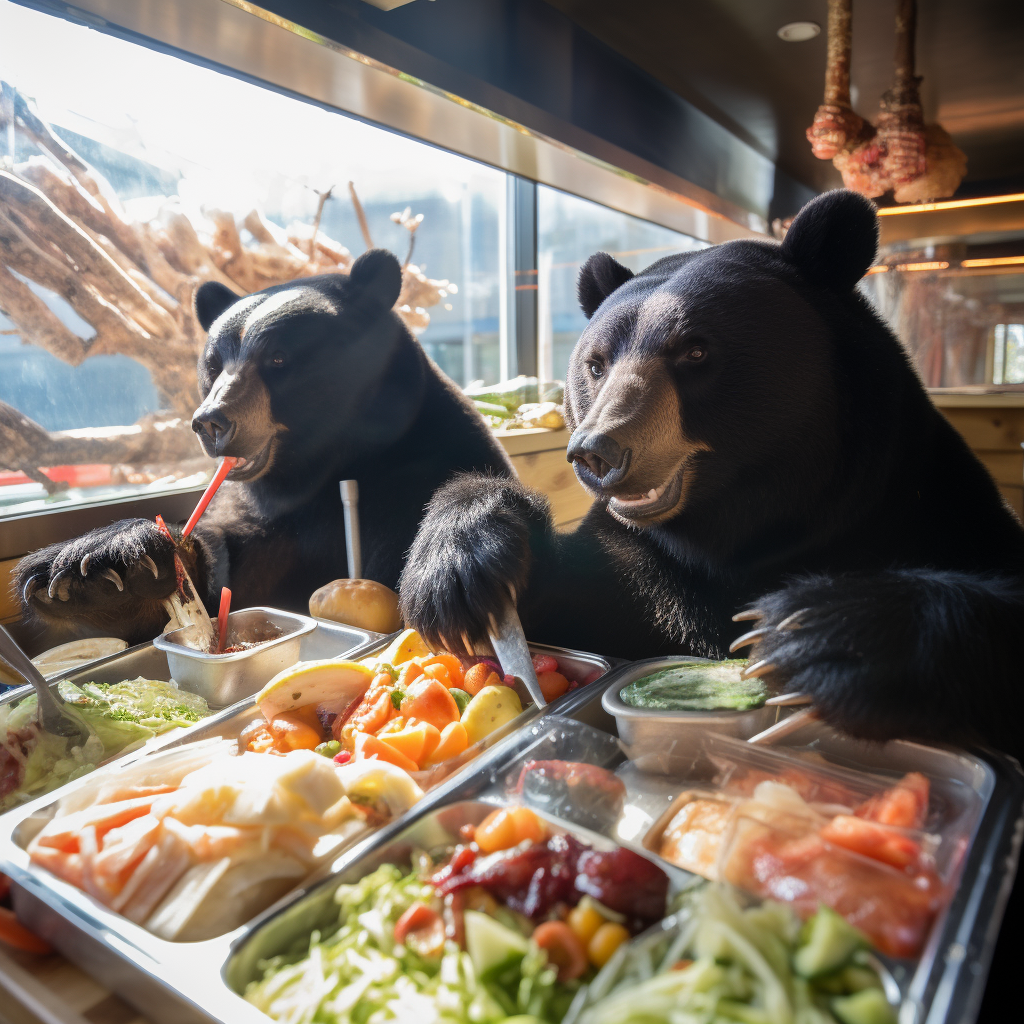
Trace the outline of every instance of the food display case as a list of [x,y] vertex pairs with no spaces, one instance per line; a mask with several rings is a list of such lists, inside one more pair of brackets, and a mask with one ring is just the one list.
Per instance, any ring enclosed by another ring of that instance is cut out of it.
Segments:
[[[345,848],[322,870],[243,927],[205,942],[167,942],[132,924],[28,861],[24,846],[53,810],[54,797],[42,798],[0,819],[0,861],[15,883],[15,905],[21,918],[68,956],[155,1021],[254,1022],[268,1019],[242,997],[263,961],[297,949],[313,930],[328,925],[338,886],[361,879],[382,864],[408,860],[411,849],[455,840],[461,827],[479,822],[491,809],[523,798],[519,781],[524,765],[557,761],[581,762],[613,771],[624,787],[622,802],[605,827],[594,817],[579,819],[570,805],[536,803],[537,812],[556,830],[568,830],[596,844],[617,844],[656,862],[669,876],[673,893],[699,883],[698,877],[662,859],[652,838],[681,792],[694,785],[713,785],[703,767],[696,782],[681,768],[673,774],[644,772],[624,755],[603,698],[636,677],[642,669],[622,664],[596,681],[574,690],[501,737],[420,800],[406,814]],[[960,752],[905,742],[870,745],[846,739],[814,721],[786,737],[784,748],[761,748],[712,734],[703,754],[735,780],[750,772],[805,770],[819,780],[850,779],[859,796],[879,792],[904,773],[921,773],[932,783],[930,829],[941,819],[937,840],[945,853],[935,861],[949,897],[927,928],[919,956],[879,956],[879,969],[902,1021],[964,1020],[976,1011],[1017,860],[1024,781],[1017,764],[993,752]],[[254,707],[244,701],[174,740],[179,744],[200,736],[235,735]],[[572,652],[557,652],[582,670],[603,664],[601,659]]]

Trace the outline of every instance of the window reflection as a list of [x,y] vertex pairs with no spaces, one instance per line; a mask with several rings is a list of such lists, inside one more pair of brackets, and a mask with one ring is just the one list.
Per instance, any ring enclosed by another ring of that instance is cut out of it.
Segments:
[[576,297],[576,281],[580,267],[594,252],[605,251],[636,273],[665,256],[705,248],[708,244],[686,235],[544,186],[538,186],[538,365],[540,378],[564,380],[571,352],[586,323]]

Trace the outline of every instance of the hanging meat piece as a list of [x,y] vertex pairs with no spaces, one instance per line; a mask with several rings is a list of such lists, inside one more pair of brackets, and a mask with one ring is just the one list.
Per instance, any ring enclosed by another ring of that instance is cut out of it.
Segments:
[[914,203],[929,202],[953,196],[966,172],[967,157],[941,125],[935,123],[925,126],[926,156],[926,172],[912,181],[895,187],[894,198],[898,203]]
[[872,126],[852,110],[850,96],[851,26],[851,0],[829,0],[828,17],[828,42],[824,97],[806,134],[814,155],[819,159],[832,159],[873,133]]
[[881,162],[893,188],[908,184],[926,172],[926,146],[923,113],[919,93],[920,78],[914,74],[915,58],[916,0],[897,0],[896,30],[895,79],[893,86],[883,94],[879,115],[876,120],[877,139],[881,153]]

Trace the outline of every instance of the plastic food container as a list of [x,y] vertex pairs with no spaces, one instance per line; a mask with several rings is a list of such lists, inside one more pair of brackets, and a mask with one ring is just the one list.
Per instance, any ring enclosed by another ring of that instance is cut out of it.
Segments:
[[703,737],[711,731],[745,740],[772,725],[777,720],[778,708],[766,705],[749,711],[721,710],[691,712],[640,708],[624,703],[619,694],[625,686],[646,676],[682,663],[706,662],[710,659],[681,657],[640,660],[617,670],[605,689],[602,699],[603,708],[615,718],[619,737],[629,758],[643,771],[661,774],[687,773],[693,778],[709,772],[708,763],[695,761]]
[[181,686],[204,697],[211,708],[223,708],[256,693],[276,674],[300,660],[300,639],[318,627],[316,621],[306,616],[264,607],[254,607],[233,612],[228,615],[228,643],[259,641],[257,646],[247,650],[221,654],[206,654],[188,647],[183,638],[192,627],[183,627],[154,638],[154,646],[166,655],[172,678]]

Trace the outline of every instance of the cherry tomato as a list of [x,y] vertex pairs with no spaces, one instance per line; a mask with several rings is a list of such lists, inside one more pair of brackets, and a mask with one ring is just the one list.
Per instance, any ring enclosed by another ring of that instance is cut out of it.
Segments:
[[586,972],[588,965],[586,952],[582,943],[570,927],[562,921],[548,921],[538,926],[534,931],[532,937],[534,942],[547,953],[549,962],[558,968],[558,981],[563,982],[578,978]]
[[583,902],[571,910],[567,919],[567,923],[580,940],[586,946],[590,942],[594,935],[606,920],[591,904]]

